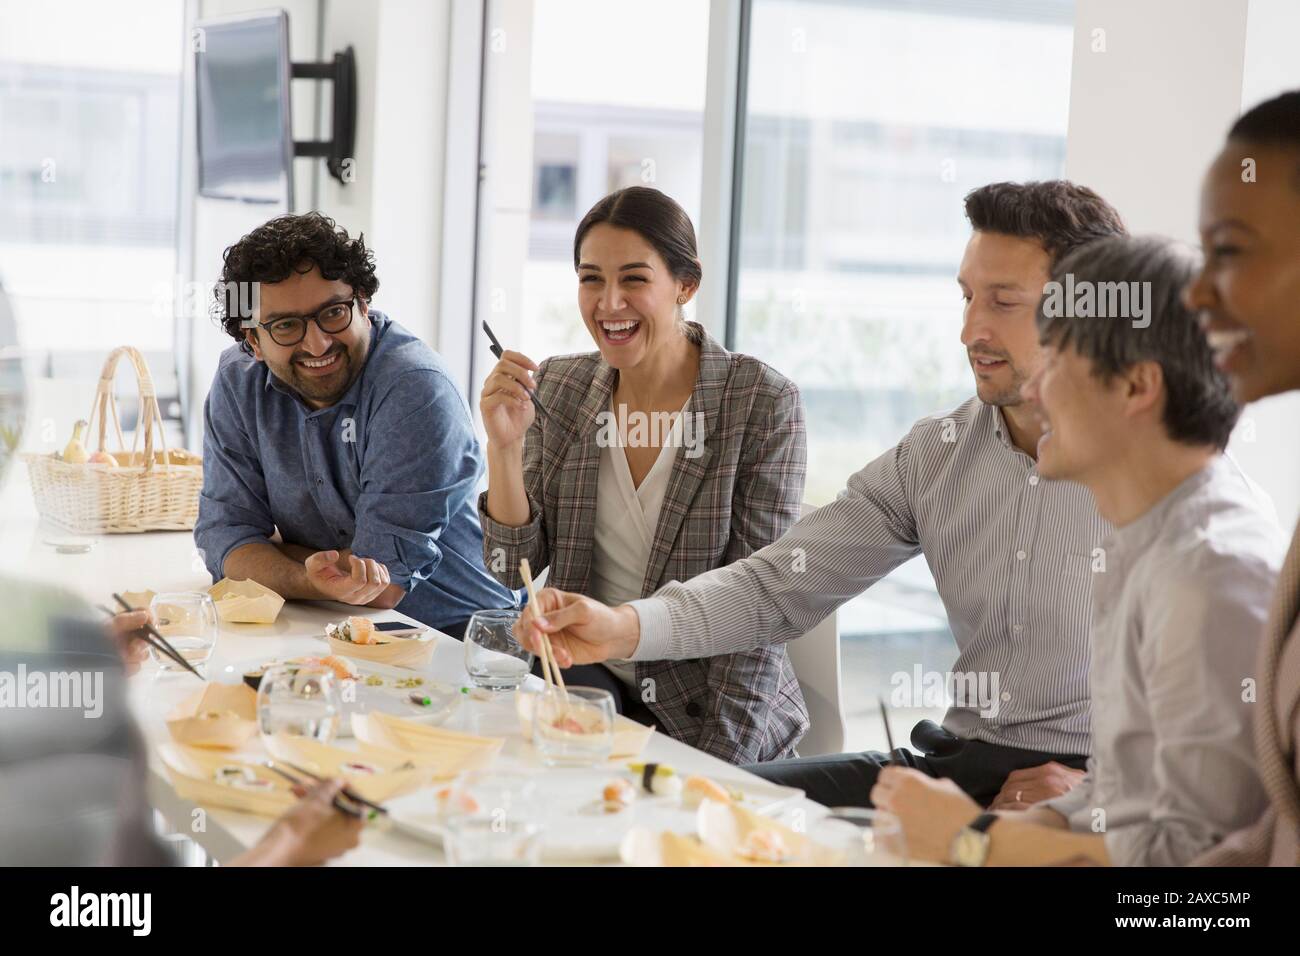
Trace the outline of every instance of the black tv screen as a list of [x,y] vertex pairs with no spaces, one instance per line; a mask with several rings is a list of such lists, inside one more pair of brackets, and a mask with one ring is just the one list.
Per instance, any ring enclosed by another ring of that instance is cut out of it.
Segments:
[[289,99],[290,69],[287,14],[282,11],[229,19],[199,21],[195,44],[199,175],[199,191],[202,196],[289,205],[292,197],[292,168],[293,146]]

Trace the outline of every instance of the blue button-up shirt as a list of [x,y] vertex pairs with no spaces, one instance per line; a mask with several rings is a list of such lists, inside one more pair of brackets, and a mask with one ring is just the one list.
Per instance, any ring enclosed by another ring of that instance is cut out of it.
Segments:
[[436,628],[459,624],[478,609],[517,606],[517,596],[487,573],[482,561],[482,536],[474,496],[485,467],[467,407],[438,356],[419,339],[378,312],[371,311],[371,346],[365,365],[342,399],[328,409],[312,410],[262,363],[234,346],[224,352],[205,405],[204,482],[194,539],[214,580],[220,578],[227,555],[247,542],[266,542],[277,527],[283,540],[317,550],[344,549],[386,565],[393,581],[408,590],[397,610]]

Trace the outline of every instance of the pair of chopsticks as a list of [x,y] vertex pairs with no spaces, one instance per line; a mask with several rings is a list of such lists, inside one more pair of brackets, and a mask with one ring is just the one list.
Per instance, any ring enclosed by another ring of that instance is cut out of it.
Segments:
[[[347,805],[341,798],[359,806],[368,808],[375,814],[388,815],[387,808],[363,798],[350,788],[345,786],[333,800],[333,806],[341,812],[351,817],[362,817],[362,812],[354,807]],[[263,765],[296,786],[305,787],[304,781],[293,773],[287,771],[274,761],[267,760]],[[317,783],[325,782],[325,778],[289,761],[281,761],[295,772]]]
[[[564,707],[567,711],[568,697],[561,672],[555,660],[549,637],[546,633],[539,630],[541,637],[540,645],[543,677],[548,686],[558,687]],[[525,584],[529,598],[529,606],[535,616],[540,613],[537,609],[537,596],[535,591],[528,560],[525,558],[520,561],[520,572]],[[555,675],[552,681],[551,670]]]
[[[134,636],[150,645],[188,671],[200,679],[206,681],[205,677],[186,659],[154,628],[152,624],[146,623],[144,627],[134,632]],[[119,594],[114,592],[112,596],[124,612],[133,612],[139,609],[133,607]],[[116,616],[114,612],[100,604],[97,609],[111,617]]]

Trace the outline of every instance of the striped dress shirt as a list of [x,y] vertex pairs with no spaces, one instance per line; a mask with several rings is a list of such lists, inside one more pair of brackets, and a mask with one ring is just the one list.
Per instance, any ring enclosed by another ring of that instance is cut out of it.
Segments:
[[950,413],[920,420],[900,443],[854,474],[836,500],[803,518],[780,539],[746,559],[681,583],[675,582],[632,604],[640,618],[641,637],[633,660],[674,659],[740,651],[787,641],[807,632],[832,611],[917,554],[924,553],[945,606],[959,653],[952,672],[997,680],[998,701],[992,709],[969,700],[953,703],[943,723],[954,734],[1004,746],[1081,755],[1090,754],[1089,638],[1092,574],[1106,565],[1099,543],[1111,529],[1097,514],[1091,494],[1078,484],[1040,479],[1034,459],[1011,444],[1000,410],[973,397]]

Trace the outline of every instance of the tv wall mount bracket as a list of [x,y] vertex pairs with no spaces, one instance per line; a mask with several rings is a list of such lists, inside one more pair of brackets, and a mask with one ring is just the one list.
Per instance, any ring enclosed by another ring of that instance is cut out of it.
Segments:
[[293,62],[291,66],[291,78],[333,82],[331,139],[325,140],[294,141],[294,157],[323,157],[330,175],[344,185],[353,180],[352,160],[354,155],[356,120],[356,73],[353,47],[349,45],[345,50],[335,53],[332,62]]

